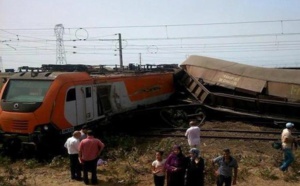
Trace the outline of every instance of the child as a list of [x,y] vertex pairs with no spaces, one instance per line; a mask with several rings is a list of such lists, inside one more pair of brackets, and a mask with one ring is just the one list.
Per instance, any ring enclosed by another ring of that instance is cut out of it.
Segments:
[[165,171],[164,167],[165,163],[166,160],[162,158],[163,152],[164,151],[156,151],[156,161],[155,159],[152,163],[152,172],[154,180],[154,182],[155,186],[164,186],[165,178]]

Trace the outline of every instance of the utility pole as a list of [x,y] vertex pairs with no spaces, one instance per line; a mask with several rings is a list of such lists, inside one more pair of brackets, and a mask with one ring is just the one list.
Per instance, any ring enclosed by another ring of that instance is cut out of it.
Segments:
[[122,34],[118,33],[119,41],[119,49],[120,63],[120,69],[123,70],[123,63],[122,48],[122,44],[121,35]]
[[139,59],[140,67],[142,63],[141,54],[141,53],[139,53]]
[[2,61],[2,56],[0,56],[0,72],[4,72]]
[[62,24],[57,24],[54,29],[56,36],[56,64],[67,64],[66,60],[66,56],[64,46],[63,40],[64,28]]

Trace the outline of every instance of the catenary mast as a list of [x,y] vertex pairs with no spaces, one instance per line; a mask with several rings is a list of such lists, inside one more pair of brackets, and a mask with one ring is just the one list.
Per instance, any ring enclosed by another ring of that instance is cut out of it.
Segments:
[[64,28],[62,24],[57,24],[54,29],[56,37],[56,64],[67,64],[65,51],[64,46],[63,40]]

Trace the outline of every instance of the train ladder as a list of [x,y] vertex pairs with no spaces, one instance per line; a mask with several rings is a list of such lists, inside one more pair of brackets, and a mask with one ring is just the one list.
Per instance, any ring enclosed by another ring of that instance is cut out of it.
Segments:
[[207,97],[210,93],[204,86],[203,84],[192,76],[185,72],[180,81],[180,82],[193,96],[194,97],[202,104],[203,104]]

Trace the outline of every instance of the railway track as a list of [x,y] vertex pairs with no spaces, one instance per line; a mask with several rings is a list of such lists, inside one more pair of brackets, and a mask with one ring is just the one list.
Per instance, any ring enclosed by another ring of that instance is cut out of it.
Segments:
[[[250,140],[271,141],[275,141],[280,139],[281,131],[281,130],[260,131],[246,130],[239,130],[217,129],[201,129],[201,138],[227,139],[242,140]],[[163,138],[166,137],[176,137],[180,138],[181,137],[185,138],[185,134],[186,128],[154,128],[146,132],[142,132],[132,135],[139,137],[150,137],[148,138],[155,137]],[[294,132],[293,135],[298,136],[300,136],[300,132]]]

